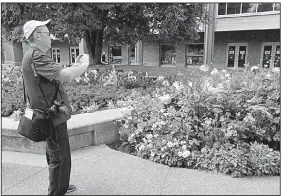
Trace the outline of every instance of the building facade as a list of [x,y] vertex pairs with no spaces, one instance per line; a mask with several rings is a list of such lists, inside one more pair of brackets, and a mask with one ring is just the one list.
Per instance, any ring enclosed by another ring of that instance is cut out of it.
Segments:
[[[184,43],[180,44],[143,40],[138,41],[134,47],[125,45],[110,46],[105,42],[101,51],[107,54],[107,60],[109,64],[131,65],[181,67],[193,68],[198,67],[203,64],[208,64],[215,68],[224,69],[243,68],[245,64],[269,67],[280,67],[280,17],[281,19],[280,3],[208,3],[207,10],[212,17],[211,22],[205,25],[202,25],[199,32],[200,38],[192,43]],[[88,53],[83,38],[80,44],[75,45],[71,45],[67,43],[57,42],[52,43],[52,47],[49,53],[56,62],[63,64],[71,64],[78,55],[82,53]],[[23,52],[18,51],[16,46],[4,46],[4,62],[20,62],[23,54],[27,47],[23,43]]]

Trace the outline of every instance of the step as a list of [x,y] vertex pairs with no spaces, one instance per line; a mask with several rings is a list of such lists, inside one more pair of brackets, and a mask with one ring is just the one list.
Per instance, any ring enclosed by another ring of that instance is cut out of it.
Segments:
[[[77,149],[90,146],[96,146],[102,144],[110,144],[118,140],[119,137],[118,128],[119,125],[116,120],[122,117],[122,112],[126,109],[122,108],[117,109],[111,109],[102,111],[98,111],[93,113],[87,113],[74,115],[67,122],[70,145],[71,150]],[[24,137],[17,133],[17,127],[19,122],[9,118],[2,117],[2,150],[31,153],[45,154],[46,142],[34,142]]]

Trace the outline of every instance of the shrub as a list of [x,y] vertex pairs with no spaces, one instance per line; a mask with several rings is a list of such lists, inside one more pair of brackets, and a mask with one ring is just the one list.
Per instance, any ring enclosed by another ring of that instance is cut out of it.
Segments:
[[[213,70],[210,75],[196,75],[193,80],[177,76],[178,81],[171,83],[166,79],[162,78],[156,87],[149,93],[145,95],[135,92],[119,104],[129,109],[121,120],[120,139],[124,146],[128,146],[129,151],[135,155],[171,166],[190,167],[213,170],[214,169],[229,174],[235,177],[247,175],[259,175],[258,168],[252,167],[247,164],[260,164],[258,160],[252,163],[249,154],[258,155],[248,145],[256,148],[254,144],[259,143],[270,144],[274,141],[280,141],[280,125],[279,121],[280,111],[280,91],[278,87],[279,76],[276,72],[269,70],[263,70],[257,73],[246,71],[242,73],[235,71],[230,73],[224,70],[220,71]],[[279,173],[276,159],[279,152],[275,152],[270,155],[275,166],[271,170],[267,169],[268,173],[275,175]],[[212,162],[217,155],[224,159],[217,162]],[[203,154],[202,149],[207,149],[208,154]],[[265,80],[266,73],[272,76]],[[241,157],[243,162],[239,164]]]

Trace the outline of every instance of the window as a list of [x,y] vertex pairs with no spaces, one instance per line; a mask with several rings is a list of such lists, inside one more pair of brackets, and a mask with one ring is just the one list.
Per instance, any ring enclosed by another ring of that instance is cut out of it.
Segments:
[[227,44],[226,57],[226,64],[227,68],[242,68],[246,67],[243,65],[246,64],[248,61],[248,43],[229,43]]
[[258,5],[257,12],[260,12],[273,11],[273,5],[275,4],[271,3],[259,3]]
[[280,3],[219,3],[218,6],[218,15],[240,14],[247,13],[270,12],[268,11],[280,11]]
[[257,8],[258,4],[256,3],[242,3],[242,13],[256,13]]
[[137,50],[136,46],[132,46],[128,47],[129,56],[128,54],[129,60],[129,64],[133,64],[137,62],[136,60],[137,54]]
[[161,64],[164,65],[168,64],[171,65],[175,65],[176,63],[176,50],[175,46],[171,45],[161,45]]
[[261,54],[261,66],[266,68],[279,67],[280,67],[280,43],[278,42],[264,42],[262,43]]
[[280,3],[274,3],[274,11],[280,11]]
[[71,64],[75,63],[75,59],[79,56],[79,47],[70,47],[70,62]]
[[241,3],[227,3],[227,14],[239,14],[240,12],[241,7]]
[[219,3],[218,6],[218,15],[225,15],[226,13],[226,3]]
[[202,43],[196,44],[196,43],[194,44],[188,44],[186,47],[186,66],[188,65],[192,66],[194,65],[199,66],[203,64],[204,58],[204,44]]
[[121,46],[111,46],[110,49],[110,63],[113,64],[118,64],[122,63],[122,55]]
[[52,58],[56,63],[60,63],[60,52],[59,48],[52,48],[51,50],[51,54]]

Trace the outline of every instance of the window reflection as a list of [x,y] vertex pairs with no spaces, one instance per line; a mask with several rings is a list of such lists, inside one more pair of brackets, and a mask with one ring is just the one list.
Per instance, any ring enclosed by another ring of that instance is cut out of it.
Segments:
[[241,3],[228,3],[227,6],[227,14],[236,14],[240,13],[240,11]]
[[274,3],[274,11],[280,11],[280,5],[282,4],[278,3]]
[[257,6],[259,4],[255,3],[242,3],[242,13],[255,13],[256,12]]
[[249,13],[265,12],[274,11],[280,11],[280,3],[219,3],[218,6],[218,15],[225,15],[234,14]]
[[225,15],[226,13],[226,3],[219,3],[218,8],[218,15]]
[[259,3],[258,5],[257,12],[274,11],[273,10],[273,3]]

